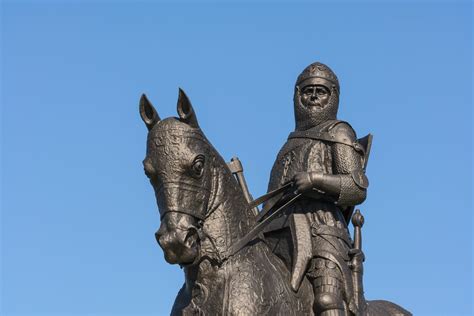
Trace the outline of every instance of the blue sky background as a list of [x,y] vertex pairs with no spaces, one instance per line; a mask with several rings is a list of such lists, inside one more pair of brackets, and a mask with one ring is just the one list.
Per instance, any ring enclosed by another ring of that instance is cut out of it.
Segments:
[[264,194],[275,155],[294,126],[292,103],[293,86],[297,75],[306,65],[318,60],[328,64],[338,74],[341,84],[340,118],[350,122],[361,137],[369,132],[376,135],[367,173],[371,183],[367,200],[361,208],[366,218],[363,234],[366,257],[365,288],[367,297],[393,300],[418,315],[472,315],[472,26],[472,5],[468,2],[288,2],[180,3],[88,1],[24,2],[4,1],[1,8],[2,158],[1,177],[1,315],[167,315],[184,276],[178,266],[167,265],[153,235],[160,222],[152,191],[140,165],[145,153],[146,130],[137,112],[140,93],[147,93],[162,117],[175,116],[178,87],[183,87],[191,99],[204,132],[226,160],[237,154],[243,162],[253,196]]

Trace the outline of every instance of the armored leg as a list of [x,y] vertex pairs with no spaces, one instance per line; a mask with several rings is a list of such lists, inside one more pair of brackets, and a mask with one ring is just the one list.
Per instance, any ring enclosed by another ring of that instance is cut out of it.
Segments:
[[313,264],[313,268],[309,275],[308,275],[313,286],[314,296],[314,302],[313,309],[316,316],[345,316],[346,314],[344,299],[343,297],[344,293],[342,282],[342,276],[334,263],[328,260],[320,258],[314,258],[312,264]]
[[344,301],[342,295],[342,289],[340,285],[340,281],[332,277],[321,277],[313,280],[314,298],[314,304],[313,308],[316,315],[325,316],[345,316]]

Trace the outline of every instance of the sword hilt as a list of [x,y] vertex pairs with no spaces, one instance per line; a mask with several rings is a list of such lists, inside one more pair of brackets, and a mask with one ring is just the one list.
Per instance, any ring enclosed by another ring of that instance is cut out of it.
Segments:
[[362,250],[362,242],[361,229],[364,224],[364,217],[361,213],[359,209],[357,209],[352,217],[352,223],[354,227],[354,243],[353,248],[355,249]]

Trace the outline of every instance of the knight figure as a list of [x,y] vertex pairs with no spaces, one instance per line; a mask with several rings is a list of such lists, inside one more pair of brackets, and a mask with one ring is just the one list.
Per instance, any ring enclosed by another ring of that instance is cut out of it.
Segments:
[[[292,270],[291,284],[294,290],[298,289],[302,281],[306,276],[312,285],[314,293],[314,314],[323,316],[356,315],[364,308],[356,299],[354,282],[350,264],[353,257],[351,253],[352,243],[347,227],[354,206],[365,201],[368,181],[363,168],[367,159],[364,146],[359,143],[352,127],[346,122],[337,119],[340,89],[338,79],[329,67],[316,61],[304,69],[297,79],[294,94],[295,131],[290,134],[287,141],[281,149],[272,168],[268,191],[272,191],[292,181],[296,191],[303,194],[301,198],[289,206],[285,216],[271,225],[265,232],[275,253],[284,259]],[[289,252],[282,249],[284,240],[278,233],[279,226],[289,228],[290,240],[294,250]]]

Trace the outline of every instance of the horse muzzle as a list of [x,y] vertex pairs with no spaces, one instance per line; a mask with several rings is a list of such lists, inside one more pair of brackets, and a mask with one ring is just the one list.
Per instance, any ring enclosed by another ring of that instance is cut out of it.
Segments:
[[163,250],[166,261],[171,264],[182,264],[184,265],[193,263],[197,258],[199,253],[198,249],[199,235],[196,227],[190,223],[183,228],[183,219],[177,222],[173,221],[172,217],[165,216],[162,220],[159,230],[155,233],[155,237],[158,243]]

